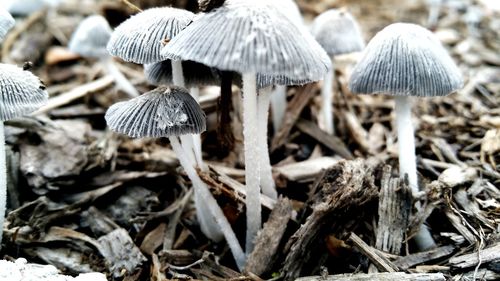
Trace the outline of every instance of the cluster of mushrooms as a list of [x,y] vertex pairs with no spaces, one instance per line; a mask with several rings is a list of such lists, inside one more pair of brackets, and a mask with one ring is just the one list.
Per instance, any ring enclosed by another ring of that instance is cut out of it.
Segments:
[[[117,84],[132,99],[114,104],[107,111],[105,117],[108,126],[114,131],[136,138],[150,137],[154,138],[167,137],[181,164],[193,185],[197,218],[204,234],[213,241],[226,240],[238,267],[243,270],[248,255],[253,251],[255,239],[262,225],[260,197],[261,193],[274,199],[278,196],[273,179],[268,149],[267,127],[270,106],[274,128],[279,129],[283,120],[286,103],[286,86],[306,84],[324,79],[322,91],[323,105],[319,119],[322,128],[331,135],[335,134],[332,111],[334,72],[334,55],[363,51],[362,56],[350,77],[349,88],[354,93],[394,95],[398,133],[400,176],[406,178],[415,196],[419,195],[413,128],[411,122],[411,96],[443,96],[459,89],[462,84],[461,74],[444,48],[431,32],[415,24],[403,23],[391,24],[381,31],[365,46],[359,26],[346,10],[329,10],[318,16],[309,29],[304,25],[299,10],[293,0],[227,0],[196,15],[188,11],[169,7],[147,9],[129,18],[113,31],[102,16],[90,16],[79,25],[69,44],[69,49],[86,57],[98,58]],[[206,128],[205,115],[198,103],[200,87],[220,84],[222,71],[231,72],[241,79],[242,93],[247,225],[245,248],[241,246],[230,224],[205,183],[199,177],[197,169],[204,171],[208,166],[203,162],[200,135]],[[126,61],[144,65],[145,77],[158,88],[141,95],[119,71],[114,64],[112,55]],[[24,102],[21,88],[12,89],[4,80],[3,67],[0,102],[0,116],[3,120],[15,117],[7,107],[9,103]],[[435,246],[430,232],[422,226],[415,239],[422,250]],[[3,166],[0,184],[5,184],[5,155],[0,155]],[[36,88],[40,81],[34,78],[23,82]],[[41,89],[39,95],[47,95]],[[24,70],[18,75],[27,75]]]

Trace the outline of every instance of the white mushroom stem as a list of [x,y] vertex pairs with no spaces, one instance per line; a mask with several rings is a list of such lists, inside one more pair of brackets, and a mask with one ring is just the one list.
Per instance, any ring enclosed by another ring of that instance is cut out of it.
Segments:
[[194,144],[192,135],[183,135],[179,137],[181,141],[181,144],[186,154],[186,156],[193,165],[196,166],[196,158],[195,153],[193,148]]
[[183,72],[182,61],[178,60],[171,60],[172,72],[172,76],[173,84],[180,87],[185,87],[185,82]]
[[[414,197],[418,194],[419,191],[417,173],[414,134],[414,130],[411,118],[411,99],[407,96],[395,96],[395,107],[397,127],[400,177],[403,178],[408,174],[408,181]],[[420,250],[425,250],[436,247],[436,245],[428,229],[425,225],[421,225],[420,229],[414,238]],[[416,208],[420,208],[419,203]]]
[[111,57],[107,57],[100,60],[105,68],[107,73],[111,75],[113,78],[117,87],[122,90],[131,97],[135,97],[139,96],[139,92],[137,90],[129,81],[119,70]]
[[332,107],[333,99],[333,85],[334,77],[335,73],[332,59],[332,67],[330,71],[326,75],[323,82],[321,93],[322,98],[321,115],[321,120],[323,121],[324,129],[328,134],[333,135],[334,131],[333,114],[333,105]]
[[254,247],[254,240],[261,227],[261,215],[260,192],[260,166],[258,154],[259,152],[258,145],[258,139],[257,104],[256,73],[243,73],[243,125],[244,147],[245,168],[246,196],[246,210],[247,220],[246,243],[246,253],[250,254]]
[[[193,148],[196,160],[198,166],[201,170],[205,171],[209,168],[204,164],[202,156],[202,150],[201,135],[197,134],[192,136],[193,138]],[[193,87],[190,89],[190,93],[197,102],[199,102],[200,91],[199,87]]]
[[3,227],[5,214],[6,210],[7,192],[7,173],[6,164],[5,145],[4,126],[3,121],[0,120],[0,250],[1,248],[1,244],[3,232]]
[[286,110],[287,100],[287,87],[282,85],[276,85],[274,92],[271,96],[271,103],[272,117],[274,132],[278,132],[283,122]]
[[269,106],[272,94],[272,86],[269,86],[260,90],[257,99],[257,127],[259,128],[258,133],[258,146],[259,152],[258,154],[260,166],[260,184],[262,189],[262,193],[274,199],[277,199],[277,194],[274,181],[272,174],[272,168],[270,160],[267,137],[268,131],[268,126]]
[[201,180],[193,166],[185,155],[181,145],[177,137],[169,137],[171,145],[186,173],[192,182],[195,189],[195,193],[197,193],[201,201],[206,203],[206,205],[217,224],[220,228],[229,246],[237,264],[240,269],[243,269],[246,261],[246,257],[231,226],[217,202],[209,190],[205,183]]

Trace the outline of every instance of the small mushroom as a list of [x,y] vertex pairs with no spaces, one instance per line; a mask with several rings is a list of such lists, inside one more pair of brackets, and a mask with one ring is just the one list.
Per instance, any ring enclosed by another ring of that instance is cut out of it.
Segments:
[[5,145],[4,126],[3,122],[11,119],[31,113],[46,103],[48,99],[48,95],[43,84],[40,79],[28,71],[16,66],[7,64],[0,64],[0,245],[1,242],[4,218],[6,207],[6,186],[7,182],[6,165]]
[[3,39],[9,30],[15,25],[15,21],[11,14],[6,10],[2,7],[0,5],[0,40],[4,40]]
[[180,143],[179,137],[188,134],[198,134],[206,130],[205,116],[199,105],[189,94],[185,89],[178,87],[160,87],[138,97],[112,105],[106,113],[105,118],[108,125],[112,130],[133,137],[168,137],[172,147],[185,171],[192,182],[195,192],[195,196],[199,196],[199,200],[205,203],[210,213],[196,213],[201,216],[210,217],[209,221],[214,220],[224,235],[238,265],[244,265],[245,256],[236,236],[227,219],[206,185],[199,177],[194,167],[194,163],[186,156],[186,152]]
[[331,9],[324,12],[315,18],[312,24],[311,29],[312,34],[319,43],[331,57],[332,61],[332,71],[326,75],[323,82],[321,93],[323,99],[321,108],[320,123],[321,127],[329,134],[333,135],[334,133],[333,101],[333,84],[335,77],[334,56],[349,53],[361,51],[365,45],[359,26],[353,16],[347,11],[343,9]]
[[106,69],[109,74],[112,75],[118,87],[132,97],[135,97],[139,95],[138,91],[135,88],[128,80],[118,69],[113,61],[112,57],[107,53],[106,46],[111,36],[112,30],[105,18],[99,15],[93,15],[84,19],[73,33],[68,46],[71,51],[79,54],[85,57],[98,59]]
[[[274,6],[266,1],[252,1],[234,0],[226,2],[223,6],[201,15],[170,41],[161,52],[168,58],[181,60],[192,60],[225,71],[234,71],[242,74],[243,86],[243,124],[246,183],[247,187],[246,205],[247,215],[246,253],[250,253],[254,246],[254,239],[261,226],[260,181],[261,168],[259,140],[258,116],[265,113],[257,111],[258,100],[256,74],[281,75],[294,79],[300,79],[319,80],[328,71],[330,64],[328,57],[311,35],[303,32]],[[224,32],[213,32],[217,30],[224,30]]]
[[[400,178],[408,176],[409,186],[415,196],[419,190],[417,174],[414,135],[414,131],[411,119],[411,96],[426,97],[445,96],[461,88],[463,83],[461,73],[447,52],[433,33],[418,25],[406,23],[396,23],[388,26],[374,36],[367,46],[360,60],[354,69],[349,82],[349,88],[353,93],[380,94],[394,95],[398,138],[399,162]],[[422,226],[416,240],[422,250],[433,247],[434,243],[429,233]]]

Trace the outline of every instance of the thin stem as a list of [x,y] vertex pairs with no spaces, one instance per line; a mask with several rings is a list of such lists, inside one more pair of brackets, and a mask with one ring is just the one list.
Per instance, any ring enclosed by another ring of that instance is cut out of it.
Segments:
[[205,202],[212,215],[222,231],[237,264],[241,270],[244,266],[246,261],[246,257],[240,245],[236,236],[222,210],[204,182],[199,177],[193,166],[185,156],[184,152],[177,137],[169,137],[171,145],[186,173],[192,182],[195,190],[195,194],[198,193],[201,201]]
[[[397,127],[398,137],[399,165],[400,173],[400,177],[404,179],[407,174],[410,187],[414,197],[416,196],[419,191],[416,164],[415,142],[414,137],[414,130],[411,119],[411,101],[409,97],[405,96],[395,96],[395,107]],[[421,225],[414,239],[417,245],[420,250],[425,250],[436,247],[436,245],[429,230],[425,225]],[[416,204],[417,209],[421,208],[420,204]]]
[[258,154],[259,153],[258,144],[258,123],[256,119],[257,114],[256,73],[243,73],[243,124],[244,146],[245,168],[245,177],[247,193],[246,198],[247,229],[246,234],[246,253],[250,254],[254,247],[254,240],[261,227],[261,219],[260,188],[260,166]]
[[334,134],[333,111],[333,105],[332,107],[333,99],[333,84],[335,72],[333,68],[333,59],[332,61],[332,69],[326,75],[324,79],[321,91],[322,101],[321,112],[324,128],[323,128],[328,134],[332,135]]
[[197,162],[195,154],[193,147],[194,147],[192,135],[182,135],[179,137],[181,141],[181,144],[186,154],[186,156],[193,165],[193,167],[196,167],[197,166]]
[[4,126],[3,121],[0,121],[0,250],[1,248],[1,244],[3,232],[4,219],[6,214],[7,188],[7,175],[6,164],[5,143]]
[[180,87],[185,87],[185,81],[183,73],[182,61],[178,60],[171,60],[172,70],[172,76],[173,84]]
[[[196,135],[192,135],[193,141],[193,148],[197,164],[199,168],[203,171],[207,171],[208,167],[204,164],[202,156],[202,148],[201,135],[199,134],[194,134]],[[200,91],[199,87],[193,87],[189,90],[194,99],[198,102],[199,102],[199,96]]]
[[119,71],[111,57],[107,57],[100,60],[108,73],[113,77],[118,88],[122,90],[126,93],[131,97],[135,97],[139,96],[139,92],[137,90],[121,72]]
[[280,129],[283,122],[287,104],[287,87],[282,85],[276,85],[274,93],[271,96],[271,104],[272,116],[274,132],[276,133]]
[[277,199],[277,194],[274,181],[272,174],[272,168],[270,160],[267,137],[268,133],[268,127],[269,105],[271,100],[272,90],[272,86],[270,86],[260,90],[257,99],[257,127],[259,128],[258,133],[258,146],[259,152],[258,154],[260,166],[260,184],[262,189],[262,193],[273,199]]

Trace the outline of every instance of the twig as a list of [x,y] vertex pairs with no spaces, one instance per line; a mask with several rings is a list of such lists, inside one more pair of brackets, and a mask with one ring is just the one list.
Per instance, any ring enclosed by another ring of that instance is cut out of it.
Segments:
[[132,3],[127,0],[119,0],[123,3],[128,7],[138,12],[141,12],[144,11]]

